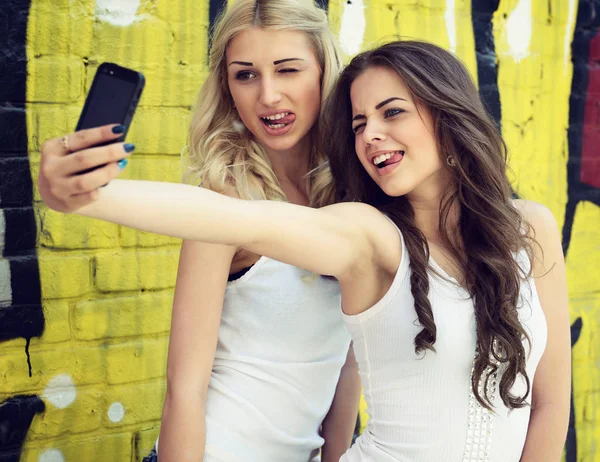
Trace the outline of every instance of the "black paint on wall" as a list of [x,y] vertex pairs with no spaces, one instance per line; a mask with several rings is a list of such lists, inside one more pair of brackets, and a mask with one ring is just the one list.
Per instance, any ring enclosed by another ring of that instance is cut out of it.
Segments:
[[330,0],[316,0],[316,4],[321,8],[327,12],[328,11],[329,1]]
[[26,32],[30,4],[28,0],[8,0],[0,3],[0,28],[3,32],[0,36],[0,206],[5,224],[2,257],[9,263],[10,275],[0,273],[0,277],[9,277],[12,296],[9,306],[0,307],[0,341],[20,337],[29,338],[42,335],[44,327],[44,318],[41,303],[40,276],[36,250],[36,227],[33,208],[33,189],[29,162],[25,108],[27,63],[26,54]]
[[479,1],[473,0],[471,11],[475,43],[478,74],[479,91],[482,99],[488,111],[492,115],[499,128],[501,123],[501,108],[500,97],[498,87],[498,65],[495,50],[495,45],[492,20],[494,12],[498,9],[499,4],[499,0]]
[[566,255],[570,245],[572,229],[577,205],[580,201],[590,201],[600,206],[600,190],[581,182],[581,174],[582,142],[584,127],[585,106],[588,95],[588,83],[592,72],[598,72],[599,63],[592,63],[590,57],[590,43],[600,35],[600,0],[580,0],[578,7],[578,14],[571,49],[573,65],[573,74],[569,107],[569,123],[568,136],[569,158],[567,167],[568,187],[568,199],[562,233],[563,249]]
[[[566,453],[565,458],[566,462],[577,462],[577,442],[575,420],[574,402],[573,393],[571,393],[570,404],[570,410],[568,430],[565,448]],[[576,344],[580,336],[583,325],[581,318],[577,318],[570,328],[571,338],[571,349]]]
[[210,0],[209,7],[209,49],[212,42],[212,35],[216,22],[220,15],[223,10],[227,8],[227,0]]
[[21,458],[21,454],[23,445],[34,416],[45,411],[45,406],[43,401],[36,395],[18,395],[8,399],[0,404],[0,462],[19,462]]

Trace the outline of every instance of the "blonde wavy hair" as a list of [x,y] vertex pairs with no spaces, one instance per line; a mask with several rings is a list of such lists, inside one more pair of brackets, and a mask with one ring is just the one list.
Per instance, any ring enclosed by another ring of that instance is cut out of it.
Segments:
[[[311,0],[237,0],[219,19],[213,33],[210,55],[209,74],[200,92],[194,110],[189,133],[188,157],[184,164],[184,181],[222,192],[233,186],[241,199],[287,200],[263,147],[255,141],[251,133],[243,126],[232,104],[227,82],[226,49],[231,40],[240,32],[252,28],[302,31],[306,34],[315,52],[321,71],[321,102],[323,103],[333,88],[342,66],[341,59],[336,40],[329,28],[326,14]],[[320,137],[319,131],[322,109],[318,121],[312,129],[312,144],[307,182],[310,206],[319,207],[333,202],[334,191],[333,180],[326,157],[317,144]]]

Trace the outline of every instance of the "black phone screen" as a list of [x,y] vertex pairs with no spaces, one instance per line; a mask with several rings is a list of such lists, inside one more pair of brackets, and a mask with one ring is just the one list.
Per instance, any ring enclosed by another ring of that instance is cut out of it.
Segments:
[[93,91],[93,97],[89,101],[80,123],[77,129],[83,129],[92,128],[112,123],[121,124],[126,120],[128,111],[135,92],[137,87],[137,83],[125,80],[117,77],[107,72],[98,74],[95,81]]

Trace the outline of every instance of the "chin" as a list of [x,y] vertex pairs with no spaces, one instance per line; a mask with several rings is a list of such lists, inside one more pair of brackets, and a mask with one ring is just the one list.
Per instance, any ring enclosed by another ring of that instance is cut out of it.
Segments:
[[378,183],[379,188],[388,196],[393,197],[400,197],[405,195],[409,193],[411,189],[403,185],[391,184],[383,184]]
[[298,145],[299,141],[298,137],[292,134],[288,134],[277,139],[267,139],[259,140],[262,146],[269,149],[273,151],[286,151],[292,149]]

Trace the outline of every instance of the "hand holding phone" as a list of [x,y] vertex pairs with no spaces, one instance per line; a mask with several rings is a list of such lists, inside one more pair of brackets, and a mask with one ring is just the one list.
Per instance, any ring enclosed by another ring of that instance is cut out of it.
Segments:
[[[123,131],[120,137],[109,142],[98,145],[99,146],[122,141],[124,140],[141,96],[145,82],[144,76],[139,72],[111,63],[105,62],[100,65],[96,73],[75,131],[111,124],[117,124],[123,127]],[[88,173],[91,169],[80,172],[81,173]]]

